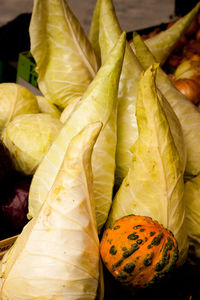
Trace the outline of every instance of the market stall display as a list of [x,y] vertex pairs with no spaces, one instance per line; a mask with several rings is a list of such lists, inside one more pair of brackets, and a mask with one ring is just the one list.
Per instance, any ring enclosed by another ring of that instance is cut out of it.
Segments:
[[[178,88],[177,81],[187,79],[199,84],[199,14],[200,2],[187,14],[163,30],[157,28],[146,35],[134,32],[126,34],[120,26],[112,0],[97,0],[89,36],[85,34],[78,20],[69,7],[66,0],[43,1],[35,0],[29,29],[30,39],[30,54],[35,65],[34,71],[37,76],[37,87],[43,95],[35,96],[19,84],[2,83],[2,107],[8,102],[7,116],[2,113],[0,160],[1,167],[0,180],[2,195],[0,214],[1,224],[0,298],[4,300],[53,299],[88,299],[105,300],[112,299],[125,300],[136,299],[191,300],[198,295],[198,279],[200,275],[199,234],[200,219],[194,208],[199,206],[200,147],[198,97],[191,99]],[[31,100],[35,111],[23,111],[24,107],[30,107]],[[178,65],[172,60],[178,56]],[[9,87],[16,91],[9,93]]]

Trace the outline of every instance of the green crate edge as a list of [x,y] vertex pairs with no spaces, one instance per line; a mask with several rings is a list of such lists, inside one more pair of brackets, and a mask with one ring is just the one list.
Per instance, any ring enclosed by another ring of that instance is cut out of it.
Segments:
[[36,71],[35,70],[36,64],[29,50],[25,52],[23,52],[19,53],[19,56],[17,70],[16,82],[20,81],[19,80],[19,77],[23,79],[27,82],[34,86],[34,87],[38,88],[38,84],[37,81],[38,75]]

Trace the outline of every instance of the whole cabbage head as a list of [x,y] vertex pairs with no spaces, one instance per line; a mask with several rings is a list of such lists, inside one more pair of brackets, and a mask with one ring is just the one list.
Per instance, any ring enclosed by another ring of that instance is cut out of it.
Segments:
[[12,121],[15,116],[23,114],[30,114],[39,113],[39,108],[36,96],[30,91],[26,88],[16,83],[1,83],[0,86],[0,133],[1,133],[4,127],[11,121]]
[[2,133],[2,140],[4,144],[8,149],[11,155],[14,164],[16,169],[17,170],[27,175],[32,175],[35,171],[40,162],[54,139],[62,127],[62,123],[55,117],[49,114],[41,113],[36,114],[26,114],[15,117],[5,128]]

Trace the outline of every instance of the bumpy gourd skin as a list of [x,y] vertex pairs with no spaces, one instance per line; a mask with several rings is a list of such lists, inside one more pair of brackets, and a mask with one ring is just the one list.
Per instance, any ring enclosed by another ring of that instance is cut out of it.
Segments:
[[116,280],[132,289],[136,289],[150,286],[157,282],[175,267],[178,257],[178,246],[173,234],[157,222],[148,217],[131,215],[129,216],[123,217],[115,222],[112,227],[105,230],[103,234],[100,246],[100,253],[103,261],[108,270],[112,273]]

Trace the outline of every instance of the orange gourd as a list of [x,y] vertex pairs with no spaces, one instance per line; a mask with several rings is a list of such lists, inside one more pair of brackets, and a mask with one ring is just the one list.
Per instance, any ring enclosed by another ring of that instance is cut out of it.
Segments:
[[139,288],[148,287],[157,282],[167,274],[171,270],[175,267],[178,257],[178,250],[177,243],[172,233],[166,229],[156,221],[153,220],[149,217],[131,215],[122,218],[116,221],[111,228],[106,229],[103,234],[100,245],[100,252],[103,262],[106,267],[119,282],[129,287],[133,290]]

